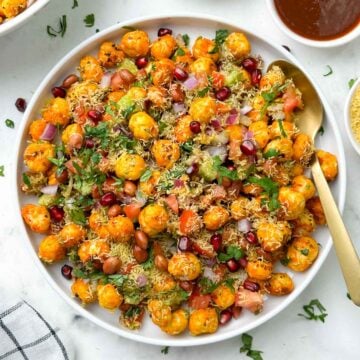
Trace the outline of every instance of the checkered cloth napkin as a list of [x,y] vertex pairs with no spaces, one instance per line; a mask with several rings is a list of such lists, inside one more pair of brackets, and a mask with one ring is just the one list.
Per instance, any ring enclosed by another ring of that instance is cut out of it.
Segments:
[[9,360],[74,360],[74,349],[67,336],[62,331],[57,328],[53,328],[47,320],[32,306],[25,300],[15,301],[8,298],[5,300],[1,293],[0,300],[0,360],[4,359]]

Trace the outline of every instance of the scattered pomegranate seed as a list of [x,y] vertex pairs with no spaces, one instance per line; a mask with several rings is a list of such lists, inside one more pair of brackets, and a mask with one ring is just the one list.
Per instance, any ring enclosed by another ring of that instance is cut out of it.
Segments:
[[192,242],[189,237],[185,236],[181,236],[178,241],[178,248],[179,250],[184,252],[187,251],[191,251],[192,247]]
[[238,263],[235,259],[231,259],[226,262],[227,267],[230,272],[236,272],[239,268],[240,265]]
[[136,65],[138,68],[139,69],[145,68],[148,64],[148,59],[145,57],[141,57],[137,59],[136,60]]
[[72,278],[72,273],[73,267],[69,265],[66,264],[61,267],[61,272],[64,277],[69,280],[73,279]]
[[251,155],[255,155],[256,153],[256,147],[254,143],[250,140],[245,140],[241,143],[240,148],[243,154],[250,156]]
[[93,139],[89,138],[88,137],[85,141],[85,147],[88,148],[94,148],[95,144],[95,141]]
[[167,35],[172,35],[172,30],[167,28],[160,28],[158,31],[158,36],[161,37]]
[[236,306],[232,306],[231,311],[232,309],[232,314],[234,319],[238,319],[240,316],[242,311],[242,307]]
[[201,132],[201,126],[200,122],[196,121],[191,121],[190,124],[190,130],[195,134],[197,134]]
[[231,90],[227,87],[223,87],[217,91],[215,95],[216,99],[220,101],[224,101],[229,98],[231,94]]
[[227,309],[225,310],[224,310],[220,313],[219,320],[220,325],[224,325],[228,323],[232,318],[232,314],[231,310]]
[[18,110],[18,111],[23,112],[26,110],[26,106],[27,106],[26,100],[22,98],[18,98],[15,103],[15,105]]
[[57,206],[52,206],[49,210],[50,216],[53,221],[58,222],[62,221],[64,217],[64,210],[61,208]]
[[185,81],[188,77],[188,73],[179,67],[176,67],[174,71],[174,75],[177,80],[181,81]]
[[102,196],[100,200],[100,204],[103,206],[110,206],[115,204],[116,202],[116,195],[112,192],[107,192]]
[[261,70],[258,69],[254,70],[251,74],[251,81],[253,85],[258,85],[260,82],[262,75]]
[[196,174],[198,172],[199,168],[198,164],[196,163],[194,163],[190,165],[186,170],[186,174],[191,175]]
[[101,112],[100,112],[97,110],[89,110],[87,114],[87,116],[97,124],[98,122],[102,120],[102,116]]
[[250,243],[254,245],[258,244],[258,240],[254,232],[248,232],[245,236],[246,240]]
[[248,290],[254,292],[259,291],[260,287],[259,284],[256,283],[247,279],[246,279],[243,284],[243,287]]
[[66,96],[66,90],[64,88],[60,87],[53,87],[51,90],[52,93],[54,97],[56,97],[65,98]]
[[214,251],[218,252],[221,247],[222,243],[222,236],[219,234],[213,234],[210,239],[210,242],[214,249]]
[[239,264],[242,268],[246,268],[248,262],[246,258],[240,258],[238,262],[239,262]]
[[257,69],[257,66],[258,64],[256,59],[250,57],[243,60],[241,65],[245,68],[244,69],[250,72],[252,72]]

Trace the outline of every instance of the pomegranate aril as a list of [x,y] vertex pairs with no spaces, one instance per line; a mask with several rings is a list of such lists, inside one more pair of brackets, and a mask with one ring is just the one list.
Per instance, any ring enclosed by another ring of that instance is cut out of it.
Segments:
[[232,314],[231,310],[227,309],[225,310],[224,310],[220,313],[219,320],[220,325],[224,325],[228,323],[232,318]]
[[73,267],[69,265],[66,264],[61,267],[61,272],[64,277],[69,280],[73,279],[72,278],[72,273]]
[[141,57],[137,59],[136,60],[136,65],[138,68],[139,69],[145,68],[148,64],[148,59],[145,57]]
[[234,319],[238,319],[240,316],[242,311],[242,307],[236,306],[232,306],[231,311],[232,311],[232,315]]
[[161,37],[167,35],[172,35],[172,30],[167,28],[160,28],[158,31],[158,36]]
[[227,267],[230,272],[236,272],[239,268],[240,266],[238,262],[234,259],[231,259],[226,262]]
[[241,150],[243,154],[250,156],[251,155],[255,155],[256,153],[256,147],[254,143],[250,140],[245,140],[241,143],[240,147],[240,151]]
[[100,111],[96,110],[89,110],[87,114],[88,117],[96,123],[97,123],[102,120],[102,113]]
[[22,98],[18,98],[15,103],[15,105],[18,110],[18,111],[23,112],[26,110],[26,105],[27,107],[26,100]]
[[115,204],[116,202],[116,195],[112,192],[107,192],[102,196],[100,200],[100,204],[103,206],[110,206]]
[[252,85],[258,85],[260,82],[262,75],[261,70],[257,69],[255,69],[251,74],[251,81]]
[[196,121],[191,121],[190,124],[190,130],[195,134],[197,134],[201,132],[201,126],[200,122]]
[[51,90],[52,93],[54,97],[56,97],[65,98],[66,96],[66,90],[64,88],[60,87],[53,87]]
[[250,243],[254,245],[257,245],[258,244],[258,240],[256,234],[253,232],[248,232],[245,236],[246,240]]
[[186,170],[186,174],[191,175],[196,174],[198,172],[199,168],[198,164],[194,163],[190,165]]
[[224,101],[229,98],[231,94],[231,90],[227,87],[223,87],[217,91],[215,95],[216,99],[220,101]]
[[257,66],[258,64],[256,59],[250,57],[245,59],[244,59],[241,64],[244,68],[246,70],[250,72],[252,72],[257,69]]
[[187,251],[191,251],[192,249],[192,242],[190,238],[186,236],[181,236],[178,241],[178,248],[179,250],[184,252]]
[[52,206],[49,210],[50,216],[53,221],[57,222],[61,222],[63,220],[64,216],[64,210],[61,208],[57,206]]
[[94,148],[95,144],[95,141],[93,139],[89,138],[85,140],[85,147],[91,149],[89,148]]
[[211,236],[210,241],[210,242],[214,249],[214,251],[218,252],[220,250],[222,243],[222,236],[219,234],[215,234]]
[[255,292],[259,291],[260,287],[259,284],[256,283],[247,279],[246,279],[243,284],[243,287],[248,290],[254,292]]
[[188,73],[184,70],[179,67],[176,67],[174,71],[174,76],[177,80],[181,81],[185,81],[188,77]]
[[246,268],[248,262],[246,258],[240,258],[238,261],[240,266],[243,268]]

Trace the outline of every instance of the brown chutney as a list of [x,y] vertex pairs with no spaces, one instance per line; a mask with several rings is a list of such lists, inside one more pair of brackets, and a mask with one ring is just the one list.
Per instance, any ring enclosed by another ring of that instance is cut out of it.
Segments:
[[299,35],[314,40],[332,40],[344,36],[360,24],[360,0],[274,0],[277,11],[281,19],[288,28]]

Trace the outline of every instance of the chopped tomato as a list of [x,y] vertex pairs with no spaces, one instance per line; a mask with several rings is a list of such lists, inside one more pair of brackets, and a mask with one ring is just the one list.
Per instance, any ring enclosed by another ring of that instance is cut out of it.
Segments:
[[289,86],[283,96],[284,104],[284,112],[288,114],[289,114],[294,111],[295,108],[300,107],[301,107],[302,104],[301,99],[297,93],[296,92],[294,87],[293,86]]
[[141,205],[138,203],[134,203],[136,202],[129,204],[124,206],[123,210],[124,210],[125,215],[133,221],[135,221],[138,217],[140,213],[141,209]]
[[235,304],[236,306],[245,308],[254,313],[257,313],[262,310],[263,304],[263,300],[262,295],[258,292],[253,292],[249,290],[242,288],[240,288],[236,293],[236,297]]
[[194,252],[198,253],[201,256],[203,256],[207,258],[214,258],[216,255],[212,245],[206,242],[194,242],[192,247],[193,247]]
[[188,302],[190,307],[197,310],[200,309],[204,309],[208,307],[211,301],[211,295],[209,294],[202,294],[200,293],[200,289],[199,287],[195,287],[192,293],[189,298]]
[[201,225],[201,222],[199,216],[194,211],[190,210],[184,210],[181,215],[179,219],[180,221],[180,232],[185,235],[189,234],[199,229]]
[[218,72],[214,71],[213,73],[212,71],[212,85],[215,90],[218,90],[224,86],[224,75]]
[[174,213],[178,214],[179,212],[179,207],[177,199],[175,195],[174,194],[170,194],[165,200],[167,204]]

